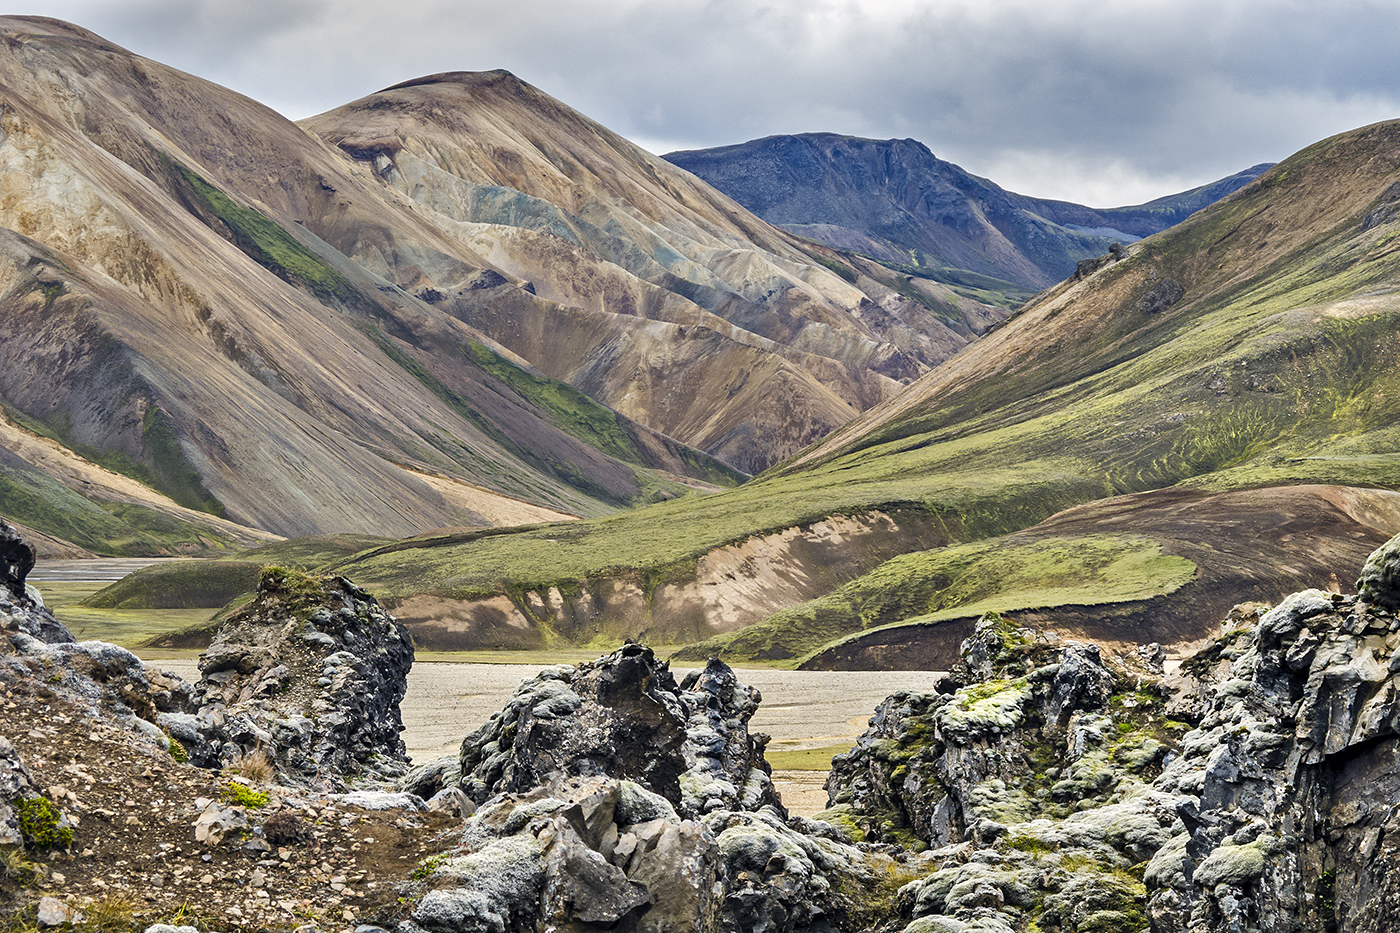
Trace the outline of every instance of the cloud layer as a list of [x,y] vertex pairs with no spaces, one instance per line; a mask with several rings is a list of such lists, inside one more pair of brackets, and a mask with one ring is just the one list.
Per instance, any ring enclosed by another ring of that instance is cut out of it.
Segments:
[[505,68],[653,151],[723,145],[775,133],[829,131],[880,138],[913,137],[965,168],[1022,193],[1108,206],[1139,202],[1285,156],[1330,134],[1400,114],[1400,4],[1351,0],[1321,4],[1258,0],[1145,0],[1116,4],[1093,0],[541,0],[373,0],[39,0],[32,12],[69,19],[137,52],[237,89],[297,119],[409,78],[441,71]]

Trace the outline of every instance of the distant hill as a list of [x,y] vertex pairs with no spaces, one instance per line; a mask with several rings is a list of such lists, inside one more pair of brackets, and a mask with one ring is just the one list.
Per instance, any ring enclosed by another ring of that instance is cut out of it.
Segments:
[[771,223],[831,246],[918,268],[968,270],[1038,290],[1073,274],[1078,260],[1103,254],[1112,242],[1126,243],[1163,230],[1247,183],[1271,166],[1261,164],[1214,183],[1134,207],[1101,209],[1014,194],[937,157],[924,144],[911,139],[879,141],[827,133],[772,136],[732,146],[669,153],[663,158],[707,181]]

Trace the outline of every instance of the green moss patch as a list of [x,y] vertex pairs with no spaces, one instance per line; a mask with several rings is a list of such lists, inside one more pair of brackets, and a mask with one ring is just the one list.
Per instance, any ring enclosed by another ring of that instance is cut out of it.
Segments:
[[266,806],[269,800],[269,794],[264,791],[258,791],[238,781],[229,781],[225,786],[222,796],[230,803],[250,809],[258,809]]
[[222,222],[234,243],[253,260],[285,280],[306,287],[322,300],[342,304],[359,298],[355,288],[325,260],[309,250],[281,226],[257,210],[240,204],[188,167],[179,163],[167,163],[173,174],[184,183],[185,190],[192,195],[203,213]]
[[88,499],[46,476],[37,472],[0,466],[0,512],[10,519],[100,554],[133,557],[228,553],[236,547],[228,537],[206,526],[189,522],[144,506]]
[[467,359],[480,369],[502,382],[518,395],[549,414],[556,425],[570,435],[615,458],[639,466],[644,465],[642,457],[631,437],[621,416],[565,383],[527,372],[476,341],[469,341],[464,350]]
[[19,829],[27,845],[40,849],[66,848],[72,844],[74,829],[64,821],[62,811],[47,798],[36,796],[18,800],[15,805]]
[[321,605],[325,602],[330,581],[328,577],[308,574],[297,570],[273,566],[262,569],[257,588],[257,597],[278,604],[288,613],[300,616]]

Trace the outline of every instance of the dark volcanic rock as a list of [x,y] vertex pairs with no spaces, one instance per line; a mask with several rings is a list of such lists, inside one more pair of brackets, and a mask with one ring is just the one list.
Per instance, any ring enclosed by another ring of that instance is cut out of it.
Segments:
[[1178,807],[1184,829],[1147,869],[1154,928],[1217,932],[1238,929],[1383,931],[1400,924],[1400,848],[1395,841],[1400,825],[1394,804],[1400,795],[1400,624],[1393,607],[1400,606],[1400,579],[1393,573],[1400,537],[1377,550],[1365,567],[1361,598],[1311,591],[1294,594],[1261,618],[1253,643],[1236,659],[1199,731],[1188,736],[1184,756],[1157,783],[1184,796]]
[[1182,285],[1173,278],[1164,278],[1138,299],[1135,308],[1138,313],[1158,314],[1166,310],[1178,302],[1184,296],[1185,291]]
[[201,679],[196,688],[197,714],[165,714],[159,720],[188,750],[192,763],[214,768],[260,750],[268,754],[284,779],[339,787],[350,776],[396,777],[408,769],[399,707],[414,654],[407,630],[381,608],[374,598],[343,577],[321,578],[273,568],[264,571],[255,601],[224,622],[200,662]]
[[1400,610],[1400,538],[1395,538],[1376,551],[1367,562],[1357,582],[1357,589],[1362,598],[1382,608],[1393,611]]
[[666,663],[658,661],[649,647],[628,645],[608,656],[574,667],[549,668],[520,686],[507,707],[463,741],[460,762],[461,787],[477,804],[500,792],[524,793],[560,776],[606,776],[634,781],[668,800],[688,817],[715,810],[779,805],[762,752],[768,737],[748,734],[747,724],[761,700],[758,692],[739,683],[726,665],[716,660],[678,686]]
[[[648,647],[630,645],[592,663],[547,669],[521,685],[507,707],[464,741],[460,762],[461,788],[481,806],[467,820],[455,855],[436,866],[401,933],[617,930],[662,933],[852,931],[869,929],[867,905],[890,894],[880,881],[894,863],[853,847],[830,825],[788,818],[772,788],[763,752],[766,736],[750,736],[746,727],[761,698],[716,659],[678,684]],[[405,781],[426,793],[448,779],[451,770],[440,761],[416,770]]]
[[[940,869],[900,890],[898,927],[909,933],[977,928],[986,931],[1119,929],[1203,933],[1394,930],[1400,922],[1400,814],[1400,624],[1398,537],[1374,553],[1362,575],[1360,597],[1304,590],[1262,614],[1246,606],[1227,620],[1220,637],[1189,659],[1170,680],[1183,694],[1166,703],[1154,672],[1073,644],[1046,665],[1047,646],[1018,633],[984,624],[967,644],[962,676],[986,676],[947,695],[898,695],[883,703],[857,750],[837,759],[829,785],[834,819],[868,835],[939,844]],[[1200,715],[1194,730],[1166,715]]]
[[680,819],[669,802],[632,782],[597,776],[565,779],[525,794],[498,794],[466,821],[458,854],[437,865],[430,890],[420,899],[402,933],[490,930],[517,933],[547,928],[560,931],[610,929],[633,931],[719,931],[723,862],[714,837],[702,823]]
[[35,549],[15,530],[0,518],[0,618],[7,629],[15,630],[46,643],[73,643],[75,639],[44,605],[36,590],[25,582],[35,563]]
[[17,532],[2,519],[0,519],[0,588],[8,589],[13,600],[29,605],[30,599],[26,591],[25,579],[35,563],[35,550]]
[[[1106,764],[1120,735],[1107,716],[1113,696],[1153,678],[1151,667],[1136,655],[1105,662],[1096,646],[1068,643],[1016,627],[994,617],[981,620],[973,636],[963,643],[963,657],[951,680],[962,685],[954,694],[900,692],[878,706],[868,731],[851,751],[835,757],[827,786],[830,808],[825,816],[846,826],[857,838],[914,844],[950,845],[975,837],[994,838],[1008,817],[1063,816],[1077,808],[1109,801],[1123,780]],[[1136,752],[1147,766],[1158,762],[1165,749],[1144,743]],[[1064,759],[1053,780],[1046,780],[1047,761]],[[1151,705],[1158,699],[1149,692],[1140,702]]]
[[[6,637],[0,657],[0,682],[8,683],[13,679],[42,678],[49,688],[58,690],[88,709],[93,716],[110,717],[124,724],[148,742],[166,748],[167,737],[155,723],[161,713],[184,713],[191,709],[193,689],[179,678],[147,668],[139,658],[125,648],[98,641],[78,642],[41,601],[31,596],[16,600],[10,587],[0,586],[0,629]],[[17,535],[9,539],[17,550],[29,548]]]

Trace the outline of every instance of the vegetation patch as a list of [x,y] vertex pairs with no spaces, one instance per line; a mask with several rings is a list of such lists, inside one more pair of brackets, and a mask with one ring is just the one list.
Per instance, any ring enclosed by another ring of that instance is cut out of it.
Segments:
[[275,565],[305,571],[312,570],[342,560],[362,551],[389,543],[392,539],[372,535],[343,533],[294,538],[245,550],[233,556],[239,560],[255,563],[262,566]]
[[45,475],[0,465],[0,503],[4,503],[4,515],[10,519],[97,553],[129,557],[227,553],[237,546],[223,533],[144,506],[88,499]]
[[[615,505],[628,505],[641,492],[634,476],[631,488],[625,492],[608,487],[586,472],[576,463],[556,459],[543,452],[519,443],[467,400],[437,379],[422,362],[377,329],[367,329],[366,333],[386,355],[454,411],[522,463],[526,463],[592,499]],[[529,491],[517,489],[514,492],[530,495]]]
[[204,485],[202,477],[189,461],[181,444],[175,422],[160,408],[154,404],[149,406],[144,417],[142,435],[145,459],[150,463],[151,485],[178,503],[192,509],[220,516],[224,515],[225,508]]
[[286,281],[306,287],[322,300],[337,303],[350,303],[360,298],[356,289],[325,260],[310,251],[281,226],[257,210],[240,204],[184,164],[167,161],[167,166],[180,178],[204,210],[224,224],[234,244],[256,262]]
[[329,580],[323,576],[312,575],[291,569],[273,566],[264,568],[260,573],[257,597],[278,603],[284,611],[298,617],[304,616],[325,602]]
[[[134,651],[156,640],[165,639],[208,623],[212,613],[211,609],[98,609],[81,605],[82,600],[92,595],[103,585],[97,583],[43,582],[40,586],[46,604],[60,621],[80,640],[95,639],[119,645]],[[198,646],[205,647],[212,636],[212,628]]]
[[232,804],[250,809],[259,809],[267,805],[269,798],[269,793],[262,791],[258,791],[238,781],[230,781],[226,784],[223,794],[224,799]]
[[770,748],[765,751],[765,759],[774,770],[805,771],[825,772],[831,770],[831,760],[835,755],[842,754],[850,750],[849,744],[806,749],[776,749]]
[[58,807],[45,797],[37,796],[18,800],[15,805],[19,830],[28,845],[40,849],[67,848],[72,842],[74,832],[72,826],[67,823]]
[[819,264],[851,284],[856,284],[858,277],[856,271],[847,264],[814,252],[810,252],[807,254]]
[[1162,554],[1160,544],[1148,538],[1126,535],[1092,535],[1021,543],[1003,539],[901,555],[827,595],[776,614],[737,633],[717,638],[685,651],[684,658],[715,653],[726,659],[809,656],[848,636],[879,627],[902,624],[926,624],[1016,610],[1067,605],[1094,605],[1144,599],[1174,591],[1192,578],[1196,565],[1183,558]]
[[554,423],[568,434],[617,459],[639,466],[645,464],[620,415],[569,385],[554,379],[533,374],[510,362],[479,342],[469,341],[463,349],[464,355],[477,367],[503,383],[519,396],[549,414]]
[[201,560],[151,565],[134,572],[82,600],[79,605],[90,608],[107,609],[163,609],[220,608],[241,594],[253,592],[259,582],[261,566],[251,561]]
[[[1087,489],[1056,488],[1061,476],[1040,468],[1032,475],[982,473],[975,476],[950,475],[944,485],[931,486],[917,475],[887,476],[884,483],[853,469],[845,484],[810,475],[758,480],[720,494],[695,494],[595,520],[508,529],[495,529],[430,539],[413,539],[360,555],[333,568],[387,598],[423,593],[459,598],[507,592],[507,581],[528,589],[562,580],[592,579],[665,568],[686,568],[709,550],[837,515],[916,510],[947,528],[952,540],[1007,532],[1035,523],[1089,495]],[[871,501],[874,481],[883,497]],[[931,507],[926,497],[936,497],[939,506]],[[874,469],[885,477],[885,463]]]

